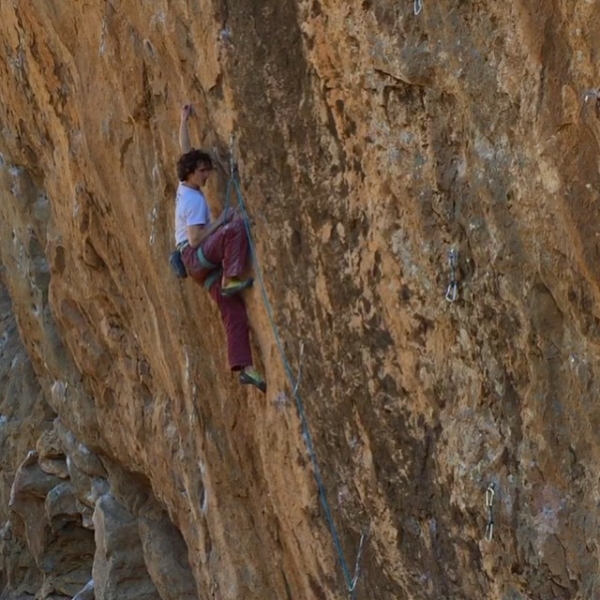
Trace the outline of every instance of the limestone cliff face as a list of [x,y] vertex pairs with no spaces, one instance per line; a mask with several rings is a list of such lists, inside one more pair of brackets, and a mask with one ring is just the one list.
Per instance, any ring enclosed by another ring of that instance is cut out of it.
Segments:
[[[359,563],[354,597],[377,600],[460,598],[598,598],[600,326],[599,281],[600,4],[591,1],[319,0],[180,0],[151,2],[14,0],[0,3],[0,535],[0,598],[313,600],[346,598]],[[247,293],[256,360],[270,384],[267,396],[240,387],[226,367],[224,335],[215,307],[203,290],[170,274],[179,107],[185,100],[194,103],[193,141],[211,151],[221,166],[207,190],[215,213],[224,202],[230,146],[234,149],[273,320],[258,287]],[[276,326],[290,371],[303,374],[298,385],[339,545],[334,540],[318,493],[304,429],[272,325]],[[457,253],[458,300],[446,302],[452,249]]]

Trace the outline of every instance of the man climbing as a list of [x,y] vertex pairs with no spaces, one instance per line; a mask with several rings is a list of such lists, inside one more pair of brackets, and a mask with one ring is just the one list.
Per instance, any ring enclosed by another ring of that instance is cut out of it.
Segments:
[[253,366],[249,335],[248,319],[245,304],[240,292],[252,286],[253,280],[241,278],[247,262],[248,250],[248,240],[243,220],[237,217],[231,209],[224,211],[214,222],[202,190],[213,168],[211,157],[207,153],[191,148],[188,121],[192,110],[190,105],[184,105],[181,110],[181,122],[179,136],[180,146],[183,153],[177,164],[177,172],[180,183],[177,190],[175,219],[176,233],[176,243],[187,271],[194,281],[208,289],[211,297],[217,303],[226,332],[230,370],[240,371],[239,379],[242,384],[254,385],[264,393],[266,389],[266,382]]

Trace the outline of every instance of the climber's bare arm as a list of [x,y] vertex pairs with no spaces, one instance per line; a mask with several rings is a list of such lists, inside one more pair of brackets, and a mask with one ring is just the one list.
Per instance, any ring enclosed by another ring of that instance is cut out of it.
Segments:
[[197,248],[203,241],[217,229],[219,225],[216,222],[210,225],[188,225],[187,230],[188,242],[193,248]]
[[230,207],[225,211],[210,225],[190,225],[187,227],[188,241],[193,248],[197,247],[209,236],[220,227],[230,222],[235,216],[235,211]]
[[187,227],[188,241],[192,247],[196,248],[208,237],[223,224],[223,219],[220,217],[209,225],[190,225]]
[[179,140],[181,152],[185,154],[186,153],[192,150],[189,133],[188,119],[192,112],[192,106],[189,104],[184,104],[181,109],[181,118],[179,134]]

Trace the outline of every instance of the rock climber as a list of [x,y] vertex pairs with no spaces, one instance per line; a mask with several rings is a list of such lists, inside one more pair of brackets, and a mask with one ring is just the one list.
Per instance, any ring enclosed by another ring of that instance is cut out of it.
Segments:
[[243,220],[231,209],[223,212],[217,219],[213,220],[205,197],[202,191],[214,167],[210,154],[191,148],[188,121],[193,109],[190,104],[181,107],[181,119],[179,137],[182,154],[177,163],[177,173],[180,182],[176,193],[175,232],[176,243],[189,276],[198,284],[208,289],[211,297],[217,303],[226,332],[230,370],[239,371],[240,383],[253,385],[265,393],[266,382],[254,367],[251,352],[247,311],[241,292],[253,284],[252,278],[241,279],[248,258],[248,240]]

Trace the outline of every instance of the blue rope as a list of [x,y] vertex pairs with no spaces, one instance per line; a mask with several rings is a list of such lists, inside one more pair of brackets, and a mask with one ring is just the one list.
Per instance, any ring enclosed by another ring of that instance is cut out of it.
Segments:
[[230,178],[227,185],[225,200],[224,211],[225,212],[227,211],[230,205],[230,199],[232,183],[232,178]]
[[341,544],[328,502],[321,472],[318,464],[315,450],[310,432],[307,418],[301,398],[298,392],[292,367],[286,357],[274,318],[261,271],[251,230],[249,216],[244,202],[239,183],[233,172],[228,186],[226,206],[229,202],[229,192],[232,181],[235,188],[249,242],[249,244],[257,278],[259,282],[263,298],[286,373],[292,388],[307,448],[313,467],[313,472],[318,489],[320,499],[339,559],[348,590],[354,596],[356,581],[351,577],[349,569],[345,559]]

